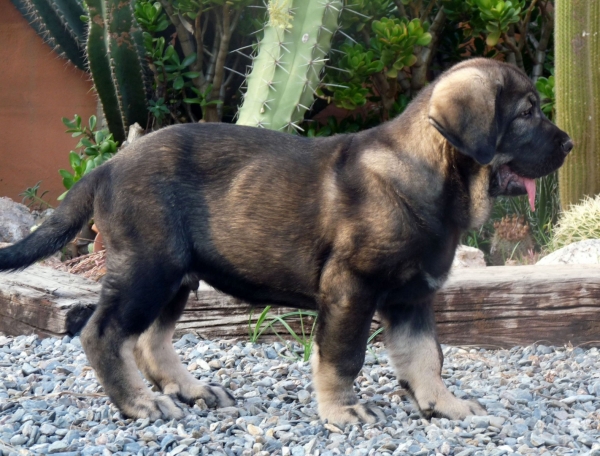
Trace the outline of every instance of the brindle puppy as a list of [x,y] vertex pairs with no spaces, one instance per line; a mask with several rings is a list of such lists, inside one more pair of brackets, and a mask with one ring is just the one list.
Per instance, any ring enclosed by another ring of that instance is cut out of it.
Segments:
[[[494,196],[529,194],[533,199],[536,179],[558,169],[573,146],[569,136],[543,116],[537,92],[528,78],[515,67],[490,60],[472,59],[455,66],[422,91],[399,118],[361,133],[311,139],[255,128],[221,124],[189,124],[172,126],[145,136],[76,184],[51,218],[24,240],[0,252],[0,270],[21,269],[63,247],[93,215],[107,246],[107,270],[98,307],[82,332],[82,343],[104,389],[123,413],[135,418],[180,418],[184,415],[175,398],[191,404],[202,398],[210,406],[234,405],[234,398],[219,385],[198,382],[181,364],[172,346],[172,333],[190,292],[198,279],[249,303],[281,305],[320,310],[312,365],[320,417],[337,423],[370,422],[385,418],[375,407],[359,402],[352,385],[363,363],[371,318],[376,310],[384,321],[387,347],[399,379],[423,415],[459,419],[486,411],[475,401],[456,399],[441,380],[442,356],[436,337],[432,300],[447,276],[460,235],[466,229],[481,225],[488,217]],[[161,391],[152,393],[139,376],[138,369]]]

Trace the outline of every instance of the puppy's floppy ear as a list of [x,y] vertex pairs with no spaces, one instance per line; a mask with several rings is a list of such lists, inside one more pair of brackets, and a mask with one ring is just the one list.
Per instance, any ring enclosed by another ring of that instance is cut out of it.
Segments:
[[428,115],[430,123],[456,148],[461,152],[471,157],[483,165],[490,163],[494,156],[498,137],[497,104],[502,85],[500,79],[495,75],[491,77],[479,69],[472,67],[467,67],[452,71],[448,74],[442,76],[435,86],[430,99]]

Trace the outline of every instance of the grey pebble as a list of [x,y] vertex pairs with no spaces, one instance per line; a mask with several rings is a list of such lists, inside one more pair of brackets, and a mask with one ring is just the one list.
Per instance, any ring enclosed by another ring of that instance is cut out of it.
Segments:
[[59,453],[63,452],[68,448],[68,444],[65,442],[61,440],[51,443],[48,448],[48,452],[52,454],[55,453]]
[[355,383],[359,395],[381,407],[387,418],[384,424],[340,427],[318,421],[309,364],[294,356],[302,353],[301,347],[293,343],[250,344],[245,341],[204,341],[188,333],[175,342],[179,355],[197,379],[230,386],[237,401],[235,406],[214,410],[182,405],[187,416],[179,421],[126,420],[103,394],[82,352],[79,337],[39,340],[34,335],[12,338],[0,335],[0,443],[36,454],[79,454],[83,456],[114,453],[144,455],[173,454],[181,455],[263,455],[280,454],[287,456],[382,455],[493,456],[538,454],[545,456],[600,456],[600,450],[597,412],[600,398],[600,354],[597,348],[573,349],[540,345],[499,350],[444,346],[444,382],[458,398],[476,398],[487,410],[488,416],[472,416],[460,421],[434,418],[423,420],[413,406],[395,394],[401,389],[381,343],[370,346],[365,365]]
[[12,436],[9,441],[10,444],[16,446],[20,446],[24,444],[28,441],[27,437],[21,434],[17,434],[13,436]]

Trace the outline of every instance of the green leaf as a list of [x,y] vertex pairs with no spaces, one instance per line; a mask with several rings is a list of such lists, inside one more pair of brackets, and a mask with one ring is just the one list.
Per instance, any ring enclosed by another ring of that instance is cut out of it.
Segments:
[[183,88],[184,84],[184,81],[182,76],[177,76],[179,77],[176,77],[173,83],[173,87],[175,90],[179,90]]
[[393,79],[397,78],[398,72],[398,70],[394,68],[391,68],[386,72],[386,76]]
[[430,33],[425,33],[416,41],[416,45],[422,46],[426,46],[431,42],[432,38],[432,37]]
[[74,184],[75,182],[74,178],[70,177],[72,178],[63,178],[63,185],[67,190],[71,188]]
[[89,147],[93,147],[94,145],[88,138],[84,138],[80,140],[82,146]]
[[96,126],[97,120],[95,115],[92,115],[89,120],[89,127],[92,132],[94,130]]
[[78,154],[74,152],[70,152],[69,157],[70,164],[73,169],[75,170],[81,163],[81,159],[79,155]]
[[66,196],[68,192],[68,190],[67,190],[58,197],[57,200],[62,201]]
[[94,169],[95,165],[93,159],[91,159],[87,161],[86,166],[84,173],[85,174],[89,173],[90,172]]
[[100,130],[95,133],[95,141],[97,145],[98,145],[104,141],[106,136],[106,132],[104,130]]
[[181,62],[181,66],[186,67],[190,65],[196,61],[196,57],[197,57],[195,53],[193,53],[188,56]]
[[100,144],[100,154],[103,154],[110,153],[112,148],[111,145],[111,143],[107,141],[105,141]]
[[486,44],[491,47],[495,46],[498,42],[501,34],[501,30],[498,28],[493,32],[488,35],[486,39]]
[[[76,127],[75,123],[69,119],[65,117],[63,117],[62,120],[63,124],[69,128],[70,129],[75,129]],[[70,132],[68,129],[67,132]]]
[[59,169],[59,173],[64,179],[73,178],[73,175],[68,171],[63,169]]

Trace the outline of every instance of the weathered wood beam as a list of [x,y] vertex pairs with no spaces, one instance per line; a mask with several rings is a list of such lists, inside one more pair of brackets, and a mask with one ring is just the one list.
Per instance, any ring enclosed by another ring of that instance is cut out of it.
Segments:
[[[600,265],[562,265],[558,266],[510,266],[455,270],[436,300],[436,316],[440,340],[447,344],[505,347],[540,342],[556,345],[589,343],[600,347]],[[45,336],[54,335],[59,336],[78,330],[92,311],[99,294],[100,285],[81,277],[39,266],[34,266],[23,271],[11,274],[0,273],[0,331],[9,334],[24,334],[35,333]],[[203,286],[196,294],[192,294],[177,329],[177,335],[192,331],[206,338],[247,338],[248,330],[249,307],[235,299]],[[262,309],[257,309],[252,316],[253,323]],[[290,323],[295,330],[300,330],[299,322]],[[275,325],[284,336],[287,331],[280,325]],[[276,310],[280,314],[291,310],[281,308]],[[307,319],[306,331],[311,329]]]
[[12,273],[0,273],[0,331],[8,335],[37,334],[43,337],[54,336],[61,336],[79,329],[93,311],[98,299],[100,288],[99,284],[80,276],[37,265],[33,265],[25,270]]

